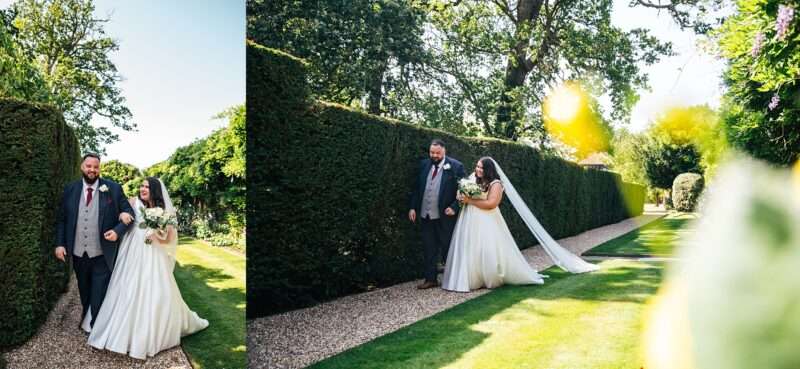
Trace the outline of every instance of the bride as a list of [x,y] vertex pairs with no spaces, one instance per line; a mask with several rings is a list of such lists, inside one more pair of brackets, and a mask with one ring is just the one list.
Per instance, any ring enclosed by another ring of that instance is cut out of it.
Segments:
[[464,204],[456,224],[448,255],[441,288],[452,291],[467,292],[483,287],[494,288],[506,284],[542,284],[544,276],[536,272],[528,263],[518,248],[498,207],[505,191],[509,199],[528,227],[553,261],[561,268],[574,273],[590,272],[599,269],[596,265],[588,263],[557,244],[543,228],[530,211],[496,162],[491,157],[483,157],[477,162],[474,175],[476,181],[483,191],[482,195],[476,198],[471,198],[459,193],[458,198]]
[[[141,184],[139,197],[129,199],[135,212],[134,225],[130,227],[120,244],[116,264],[104,302],[93,327],[89,327],[90,313],[83,321],[83,329],[90,333],[88,343],[95,348],[109,350],[143,360],[163,350],[179,345],[181,337],[197,332],[208,327],[209,323],[190,310],[182,298],[173,274],[178,235],[174,227],[168,225],[166,234],[152,233],[145,229],[140,229],[143,208],[159,207],[174,214],[175,210],[165,187],[157,178],[149,177]],[[126,216],[123,220],[128,225],[132,220]]]

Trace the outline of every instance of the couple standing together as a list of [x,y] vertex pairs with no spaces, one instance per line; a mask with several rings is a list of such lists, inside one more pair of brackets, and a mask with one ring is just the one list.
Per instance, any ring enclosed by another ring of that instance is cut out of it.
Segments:
[[459,192],[459,180],[465,177],[464,165],[447,155],[444,141],[437,139],[432,141],[429,150],[429,158],[421,161],[419,173],[411,195],[409,217],[412,222],[420,222],[421,234],[424,250],[425,282],[417,287],[423,289],[439,286],[437,278],[437,263],[446,255],[444,270],[441,286],[445,290],[467,292],[483,287],[494,288],[506,284],[542,284],[544,276],[538,273],[530,266],[518,248],[498,207],[505,193],[511,203],[554,263],[566,271],[580,273],[597,270],[598,266],[586,262],[557,244],[541,225],[516,191],[496,161],[489,157],[483,157],[476,164],[474,173],[470,177],[481,187],[482,195],[469,197]]
[[100,157],[94,154],[86,154],[81,164],[82,179],[68,184],[65,188],[58,214],[55,256],[62,261],[72,258],[82,307],[81,328],[89,333],[88,344],[99,349],[105,349],[143,360],[161,351],[178,345],[182,337],[206,328],[210,323],[190,310],[183,300],[173,275],[178,235],[174,227],[168,226],[164,233],[138,227],[144,219],[143,210],[158,207],[174,215],[175,210],[164,184],[156,178],[149,177],[140,184],[138,197],[127,199],[120,185],[100,177]]

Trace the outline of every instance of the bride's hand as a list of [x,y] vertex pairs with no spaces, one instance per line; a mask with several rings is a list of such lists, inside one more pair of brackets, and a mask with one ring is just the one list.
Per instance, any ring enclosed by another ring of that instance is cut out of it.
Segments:
[[132,216],[128,213],[123,212],[123,213],[120,214],[119,219],[122,222],[126,225],[129,225],[132,221],[133,220]]
[[459,192],[458,194],[457,192],[457,199],[458,201],[463,203],[464,201],[465,195],[464,197],[463,193]]

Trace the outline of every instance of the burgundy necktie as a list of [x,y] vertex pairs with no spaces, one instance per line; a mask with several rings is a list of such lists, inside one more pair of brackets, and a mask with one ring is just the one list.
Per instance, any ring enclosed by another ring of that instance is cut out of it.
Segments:
[[92,196],[93,192],[93,188],[87,188],[86,206],[88,206],[90,203],[93,197]]
[[434,166],[434,171],[432,176],[431,179],[435,179],[436,175],[437,177],[438,169],[438,165]]

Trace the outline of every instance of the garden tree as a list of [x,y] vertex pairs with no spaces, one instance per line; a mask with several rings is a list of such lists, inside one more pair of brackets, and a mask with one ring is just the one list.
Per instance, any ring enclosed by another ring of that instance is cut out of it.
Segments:
[[245,106],[241,105],[228,109],[216,117],[228,119],[229,123],[227,127],[217,130],[207,137],[196,141],[189,145],[179,148],[165,161],[152,166],[144,171],[148,175],[161,178],[170,190],[170,194],[182,214],[181,225],[182,229],[191,231],[199,237],[210,238],[217,243],[234,243],[243,240],[245,223],[245,133]]
[[246,158],[245,154],[246,142],[246,110],[245,105],[240,105],[229,108],[215,116],[216,119],[226,119],[230,122],[228,127],[218,140],[219,144],[212,144],[214,157],[224,162],[222,169],[223,173],[231,177],[245,179],[246,177]]
[[671,44],[660,42],[642,29],[623,31],[611,24],[612,1],[567,0],[473,1],[430,1],[430,21],[434,29],[427,46],[433,56],[428,67],[439,75],[429,80],[435,86],[427,91],[444,104],[455,106],[463,105],[464,115],[479,125],[485,135],[515,140],[526,135],[545,143],[548,138],[542,125],[541,106],[545,95],[551,88],[569,80],[581,80],[595,96],[607,93],[613,106],[611,119],[623,121],[638,98],[635,89],[647,87],[647,76],[641,72],[640,66],[654,63],[663,55],[671,54]]
[[724,74],[724,81],[728,88],[723,101],[723,121],[727,137],[731,145],[756,157],[780,165],[788,165],[797,160],[800,153],[800,86],[797,79],[800,74],[800,28],[796,12],[800,9],[800,1],[754,0],[742,0],[737,3],[737,14],[727,19],[714,35],[718,42],[719,52],[728,62],[728,68]]
[[42,76],[37,69],[24,54],[14,40],[13,36],[16,30],[11,24],[14,15],[12,11],[0,9],[0,96],[10,97],[33,102],[48,102],[49,94]]
[[94,6],[92,0],[20,0],[12,6],[16,15],[12,23],[17,30],[14,38],[24,54],[31,58],[45,80],[49,94],[49,101],[64,112],[65,120],[73,127],[84,151],[104,152],[101,146],[115,141],[119,138],[107,127],[94,127],[90,122],[93,117],[106,118],[113,127],[125,130],[132,130],[136,127],[131,121],[131,113],[125,105],[125,100],[117,83],[122,79],[110,57],[110,53],[118,50],[118,43],[104,33],[104,24],[108,19],[98,19],[93,16]]
[[648,138],[647,142],[643,148],[643,162],[646,175],[650,184],[654,187],[662,189],[670,189],[676,177],[680,174],[688,172],[702,174],[703,173],[700,163],[700,156],[698,152],[692,144],[685,144],[681,145],[664,141],[654,138]]
[[718,113],[706,105],[697,105],[695,106],[681,106],[669,108],[657,116],[648,134],[664,142],[679,146],[692,145],[700,156],[700,163],[706,176],[712,175],[727,147],[727,143]]
[[389,74],[390,69],[398,70],[401,76],[410,64],[419,63],[424,57],[422,34],[424,16],[423,9],[414,7],[411,0],[322,0],[310,2],[254,0],[247,3],[247,33],[249,38],[263,45],[284,50],[296,56],[307,59],[311,64],[312,82],[315,93],[323,99],[348,105],[364,102],[366,110],[374,114],[383,114],[382,103],[387,93],[391,93],[394,84],[404,82],[395,79]]
[[127,197],[133,197],[139,194],[139,187],[144,179],[142,172],[135,166],[131,164],[121,162],[117,160],[111,160],[102,163],[102,168],[101,173],[102,177],[109,179],[122,185],[124,192]]
[[615,132],[611,145],[611,169],[620,174],[624,182],[637,183],[645,185],[650,185],[645,168],[645,154],[643,149],[647,142],[647,138],[644,133],[631,133],[626,128],[621,128]]

